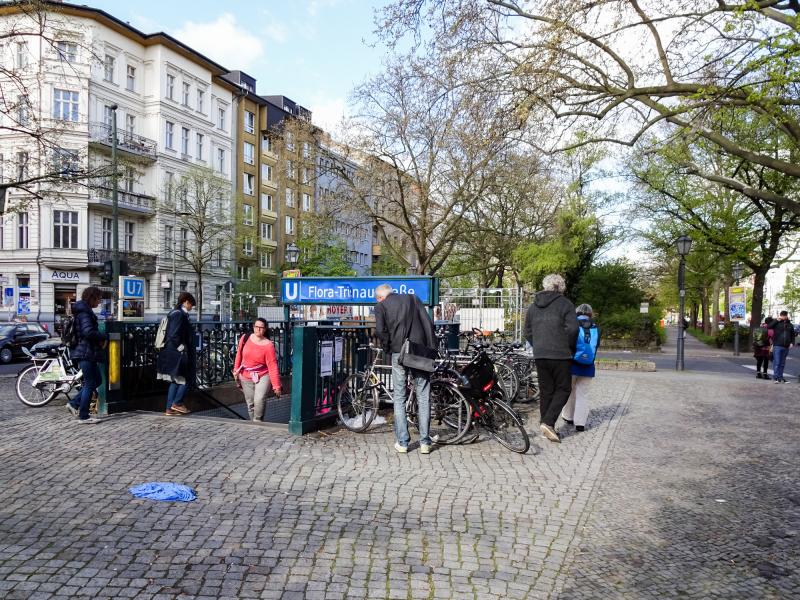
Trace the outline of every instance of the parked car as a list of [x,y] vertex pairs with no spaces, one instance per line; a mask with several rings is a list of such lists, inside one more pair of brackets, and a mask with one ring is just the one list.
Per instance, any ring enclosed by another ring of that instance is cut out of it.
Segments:
[[50,335],[44,327],[38,323],[13,323],[0,325],[0,362],[4,364],[11,362],[15,357],[24,356],[23,347],[29,349],[34,345],[41,341],[49,339]]

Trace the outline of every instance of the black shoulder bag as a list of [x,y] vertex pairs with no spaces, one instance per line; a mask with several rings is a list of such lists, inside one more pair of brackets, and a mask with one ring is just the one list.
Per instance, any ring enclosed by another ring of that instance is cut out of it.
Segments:
[[405,335],[405,339],[401,349],[398,361],[402,366],[413,369],[426,372],[433,372],[435,369],[434,359],[438,356],[438,352],[434,349],[430,349],[426,345],[412,342],[409,337],[414,321],[417,317],[417,307],[413,296],[408,295],[407,320],[408,324]]

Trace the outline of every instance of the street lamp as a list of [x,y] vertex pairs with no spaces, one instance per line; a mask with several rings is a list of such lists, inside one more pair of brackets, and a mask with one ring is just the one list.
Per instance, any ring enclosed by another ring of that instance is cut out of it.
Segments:
[[297,265],[299,258],[300,250],[294,242],[291,242],[286,248],[285,260],[288,262],[293,269]]
[[691,250],[692,240],[688,235],[681,235],[675,242],[675,247],[680,258],[678,274],[679,302],[679,333],[677,347],[676,370],[684,370],[684,355],[685,337],[686,333],[684,325],[685,299],[685,258]]
[[[111,130],[111,150],[112,172],[112,280],[112,284],[114,291],[114,298],[117,303],[119,301],[118,294],[120,271],[119,242],[118,235],[119,208],[118,203],[118,167],[117,148],[118,144],[117,133],[117,113],[118,105],[114,104],[109,107],[112,115]],[[117,313],[118,308],[115,303],[115,313]]]
[[[734,356],[740,356],[739,347],[739,320],[737,319],[733,321],[734,327]],[[742,275],[743,269],[741,264],[738,262],[733,265],[732,270],[732,274],[734,279],[737,286],[739,285],[739,281]]]

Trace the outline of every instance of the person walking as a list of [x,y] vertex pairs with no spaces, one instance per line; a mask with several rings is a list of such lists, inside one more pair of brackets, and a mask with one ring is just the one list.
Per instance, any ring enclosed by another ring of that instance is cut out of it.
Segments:
[[588,304],[581,304],[576,308],[578,326],[579,326],[576,342],[576,350],[571,367],[572,387],[569,398],[561,414],[562,419],[567,423],[575,426],[577,433],[585,430],[589,412],[588,393],[592,381],[595,376],[595,359],[600,340],[600,330],[594,322],[592,307]]
[[774,331],[769,328],[774,319],[767,317],[762,325],[753,331],[753,350],[756,361],[756,378],[769,380],[768,368],[770,360],[772,340],[774,336]]
[[431,349],[436,348],[436,342],[434,324],[420,300],[415,295],[395,294],[389,284],[382,284],[376,288],[376,296],[377,304],[375,308],[376,332],[386,352],[391,352],[394,412],[395,450],[400,453],[407,453],[410,438],[405,408],[407,376],[410,371],[417,398],[419,416],[420,450],[421,454],[430,454],[433,440],[429,437],[430,415],[430,373],[404,367],[399,361],[401,350],[406,339]]
[[527,310],[524,329],[526,340],[533,346],[540,389],[540,428],[544,437],[554,442],[560,442],[560,438],[555,429],[555,424],[570,395],[572,387],[571,370],[578,328],[574,305],[563,295],[566,287],[563,277],[557,274],[550,274],[543,279],[543,289],[535,295],[534,301]]
[[83,424],[92,424],[100,421],[90,416],[89,412],[91,400],[93,395],[101,383],[101,377],[98,363],[105,363],[105,349],[108,339],[108,335],[99,331],[98,320],[94,310],[100,303],[102,296],[102,292],[97,286],[89,286],[82,292],[81,300],[72,305],[72,314],[75,321],[74,326],[77,338],[77,345],[70,352],[71,359],[77,362],[83,375],[78,407],[70,399],[66,408]]
[[269,338],[268,322],[262,318],[256,318],[253,327],[253,333],[242,336],[238,346],[233,372],[234,378],[243,391],[250,419],[257,422],[263,421],[266,399],[269,395],[270,391],[274,389],[277,396],[281,396],[281,382],[274,344]]
[[786,359],[790,348],[794,345],[795,337],[794,327],[788,317],[788,311],[781,311],[777,320],[770,324],[769,327],[773,332],[773,378],[775,383],[787,383],[786,379],[783,377]]
[[166,416],[175,416],[190,413],[189,409],[184,405],[183,401],[189,385],[193,384],[196,370],[196,354],[193,328],[189,320],[189,313],[196,304],[195,298],[189,292],[182,292],[179,296],[175,307],[167,316],[167,324],[164,341],[164,347],[160,352],[157,359],[157,378],[171,382],[168,391],[165,413]]

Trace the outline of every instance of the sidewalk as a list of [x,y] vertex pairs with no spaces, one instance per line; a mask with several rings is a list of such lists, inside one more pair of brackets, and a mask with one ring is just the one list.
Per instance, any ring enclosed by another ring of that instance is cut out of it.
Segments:
[[[708,345],[695,338],[691,333],[687,332],[685,339],[684,353],[686,358],[730,358],[734,357],[733,352],[724,348],[716,348]],[[677,327],[667,327],[667,340],[662,347],[662,352],[675,356],[677,351],[677,339],[679,331]],[[740,344],[740,354],[744,354],[746,351],[744,344]]]

